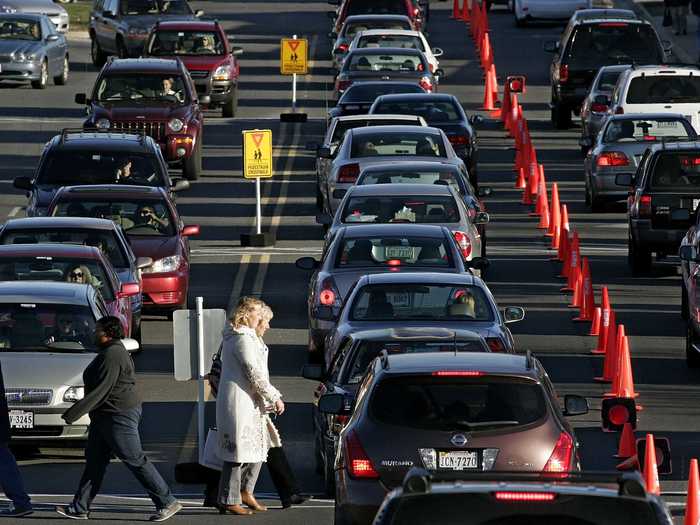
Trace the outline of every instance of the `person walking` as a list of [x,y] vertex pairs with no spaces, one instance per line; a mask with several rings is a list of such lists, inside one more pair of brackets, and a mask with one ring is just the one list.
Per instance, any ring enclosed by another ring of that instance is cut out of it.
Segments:
[[0,510],[0,517],[23,517],[33,513],[31,501],[24,487],[23,481],[14,456],[9,448],[10,434],[9,411],[5,391],[2,369],[0,364],[0,396],[0,487],[11,502],[8,508]]
[[120,340],[124,337],[121,321],[113,316],[106,316],[97,321],[95,328],[95,342],[99,349],[97,355],[84,371],[83,376],[85,395],[61,416],[70,425],[88,412],[90,419],[87,445],[85,451],[86,464],[78,487],[71,505],[55,507],[58,513],[68,518],[85,520],[89,518],[91,504],[99,491],[107,468],[113,455],[122,461],[146,490],[156,507],[156,513],[150,517],[151,521],[165,521],[181,510],[182,506],[173,496],[167,484],[143,452],[138,429],[142,411],[141,402],[136,389],[135,369],[131,357]]
[[256,330],[261,318],[263,303],[259,299],[251,297],[241,297],[224,331],[221,361],[222,366],[216,405],[219,456],[223,462],[218,498],[220,512],[229,512],[238,515],[251,515],[252,511],[243,507],[242,503],[251,509],[262,512],[268,509],[256,500],[253,494],[262,463],[266,460],[268,451],[274,444],[275,436],[271,434],[266,414],[272,411],[279,415],[283,413],[285,408],[280,392],[270,384],[264,351]]
[[666,0],[668,6],[671,14],[673,30],[675,35],[687,35],[687,18],[689,11],[690,0]]

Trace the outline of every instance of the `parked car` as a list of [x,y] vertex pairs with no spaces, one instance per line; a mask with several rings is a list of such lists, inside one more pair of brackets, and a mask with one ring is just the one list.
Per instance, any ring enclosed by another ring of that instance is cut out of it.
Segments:
[[388,491],[400,486],[408,470],[415,466],[425,468],[437,478],[455,479],[463,472],[531,471],[563,477],[567,472],[579,470],[579,446],[572,427],[565,417],[588,413],[588,402],[580,396],[566,396],[564,403],[566,411],[562,411],[554,387],[540,362],[528,352],[526,356],[479,352],[453,352],[391,355],[385,353],[373,361],[359,388],[354,406],[340,393],[325,394],[318,401],[319,410],[325,414],[349,416],[349,420],[340,433],[335,464],[335,524],[370,524]]
[[240,72],[240,65],[236,57],[242,54],[242,48],[230,46],[226,33],[217,21],[180,21],[176,22],[157,22],[152,31],[144,48],[144,56],[163,58],[179,59],[183,61],[193,79],[198,97],[207,96],[211,99],[207,106],[211,108],[221,107],[223,117],[234,117],[237,111],[238,99],[238,84]]
[[649,146],[657,142],[672,142],[686,140],[697,140],[697,134],[687,119],[680,114],[676,115],[661,113],[612,115],[603,126],[603,130],[598,136],[591,150],[584,160],[586,203],[593,212],[601,212],[605,203],[626,200],[629,189],[616,184],[616,175],[620,173],[631,173],[635,172],[644,153]]
[[137,57],[142,54],[146,40],[155,22],[191,20],[203,15],[203,11],[193,11],[189,4],[186,0],[95,0],[90,16],[89,34],[91,41],[91,56],[94,66],[101,67],[104,63],[108,55],[116,55],[121,58]]
[[210,96],[198,97],[191,78],[181,60],[149,59],[112,59],[105,64],[97,78],[92,93],[89,97],[82,93],[76,94],[74,102],[87,106],[89,115],[82,126],[87,129],[95,128],[126,132],[143,132],[154,139],[161,149],[168,164],[181,167],[185,178],[195,180],[200,176],[202,169],[203,116],[199,102],[210,103]]
[[[73,404],[84,397],[83,371],[95,357],[97,349],[94,340],[94,322],[109,313],[100,295],[94,287],[87,284],[28,282],[0,282],[0,345],[6,397],[9,410],[10,430],[14,442],[44,445],[49,443],[86,440],[90,420],[87,414],[71,424],[64,423],[60,415]],[[122,339],[128,351],[138,350],[139,344],[131,339]]]
[[41,216],[46,214],[49,205],[59,188],[66,186],[87,185],[111,183],[152,185],[173,193],[189,188],[189,182],[182,180],[172,181],[168,173],[167,165],[157,144],[152,138],[141,134],[131,134],[103,131],[63,130],[60,134],[53,137],[44,147],[37,167],[33,176],[21,176],[14,178],[13,187],[27,191],[28,202],[26,210],[27,216]]
[[149,258],[154,262],[141,270],[144,309],[164,312],[170,316],[174,310],[187,308],[190,264],[189,259],[189,237],[199,235],[199,225],[185,225],[173,203],[163,189],[138,186],[103,185],[86,187],[63,187],[56,195],[49,208],[49,215],[56,217],[92,217],[99,216],[113,220],[123,230],[136,257]]
[[594,6],[592,0],[566,0],[554,2],[543,0],[508,0],[509,9],[513,13],[516,27],[523,27],[530,22],[539,20],[556,21],[567,21],[577,10],[586,9],[590,9]]
[[68,13],[65,8],[55,3],[51,0],[4,0],[0,8],[0,13],[9,14],[25,14],[46,15],[54,27],[51,28],[61,34],[67,33],[70,28],[70,18]]
[[424,53],[429,64],[431,73],[439,71],[439,62],[438,58],[445,52],[440,48],[432,48],[423,33],[419,31],[392,29],[373,29],[364,31],[358,32],[348,48],[348,52],[352,52],[354,49],[371,48],[409,48],[416,49]]
[[425,90],[419,85],[412,82],[400,81],[368,81],[351,85],[347,88],[334,107],[328,111],[328,120],[337,117],[362,114],[366,114],[378,96],[394,93],[425,93]]
[[51,78],[57,86],[66,84],[69,76],[69,56],[67,43],[64,35],[58,32],[47,16],[38,14],[0,14],[0,55],[4,56],[0,72],[0,81],[30,82],[33,89],[46,89]]
[[679,253],[681,261],[681,315],[686,324],[685,352],[687,367],[696,368],[700,367],[700,287],[698,283],[700,276],[700,222],[696,211],[693,223],[681,241]]
[[412,28],[416,30],[421,30],[424,22],[423,14],[421,6],[412,0],[330,0],[329,3],[334,4],[339,4],[336,14],[334,25],[335,32],[339,32],[346,19],[351,16],[356,15],[402,15],[407,17],[411,22]]

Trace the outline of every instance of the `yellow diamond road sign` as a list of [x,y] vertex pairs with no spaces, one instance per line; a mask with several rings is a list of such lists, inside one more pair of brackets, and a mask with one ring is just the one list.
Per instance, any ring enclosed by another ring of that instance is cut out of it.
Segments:
[[243,135],[244,157],[243,170],[245,178],[263,178],[272,177],[273,171],[272,162],[272,134],[271,130],[259,130],[243,130]]
[[307,39],[297,39],[283,38],[281,41],[281,47],[280,70],[282,75],[301,74],[308,74],[308,43]]

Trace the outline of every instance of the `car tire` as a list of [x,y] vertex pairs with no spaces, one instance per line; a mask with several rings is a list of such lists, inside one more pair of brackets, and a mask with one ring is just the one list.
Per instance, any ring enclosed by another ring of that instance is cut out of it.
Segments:
[[48,85],[48,80],[49,74],[48,67],[48,63],[45,58],[41,66],[40,78],[37,80],[31,82],[32,88],[37,89],[45,89]]
[[605,203],[598,198],[591,191],[590,202],[590,208],[592,213],[602,213],[605,209]]
[[91,59],[94,66],[98,67],[102,67],[106,61],[107,56],[101,48],[97,40],[96,36],[91,35]]
[[567,129],[571,126],[571,110],[565,107],[559,102],[553,100],[551,110],[551,121],[555,128],[560,130]]
[[681,318],[686,321],[689,321],[689,316],[688,309],[689,311],[688,297],[687,290],[683,282],[681,285]]
[[231,94],[230,98],[226,101],[222,107],[222,116],[226,118],[231,118],[236,116],[237,110],[237,87],[234,86],[231,90]]
[[61,74],[53,78],[55,85],[64,85],[67,83],[69,74],[69,62],[67,54],[64,58]]
[[695,334],[693,328],[689,322],[686,329],[686,363],[689,368],[700,368],[700,356],[693,348],[693,343],[697,342]]
[[183,161],[183,166],[182,171],[185,178],[189,180],[197,180],[201,174],[202,168],[202,148],[201,144],[202,140],[201,134],[194,150],[190,156]]
[[633,273],[646,273],[651,269],[652,261],[652,255],[650,250],[645,248],[640,248],[634,240],[631,233],[628,238],[628,264]]

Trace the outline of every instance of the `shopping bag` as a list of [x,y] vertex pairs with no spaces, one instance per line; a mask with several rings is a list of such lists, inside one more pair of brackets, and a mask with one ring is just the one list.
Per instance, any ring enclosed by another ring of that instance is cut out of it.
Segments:
[[219,455],[218,432],[216,428],[211,428],[208,432],[205,443],[203,455],[200,461],[200,464],[209,468],[220,471],[222,470],[223,462]]

